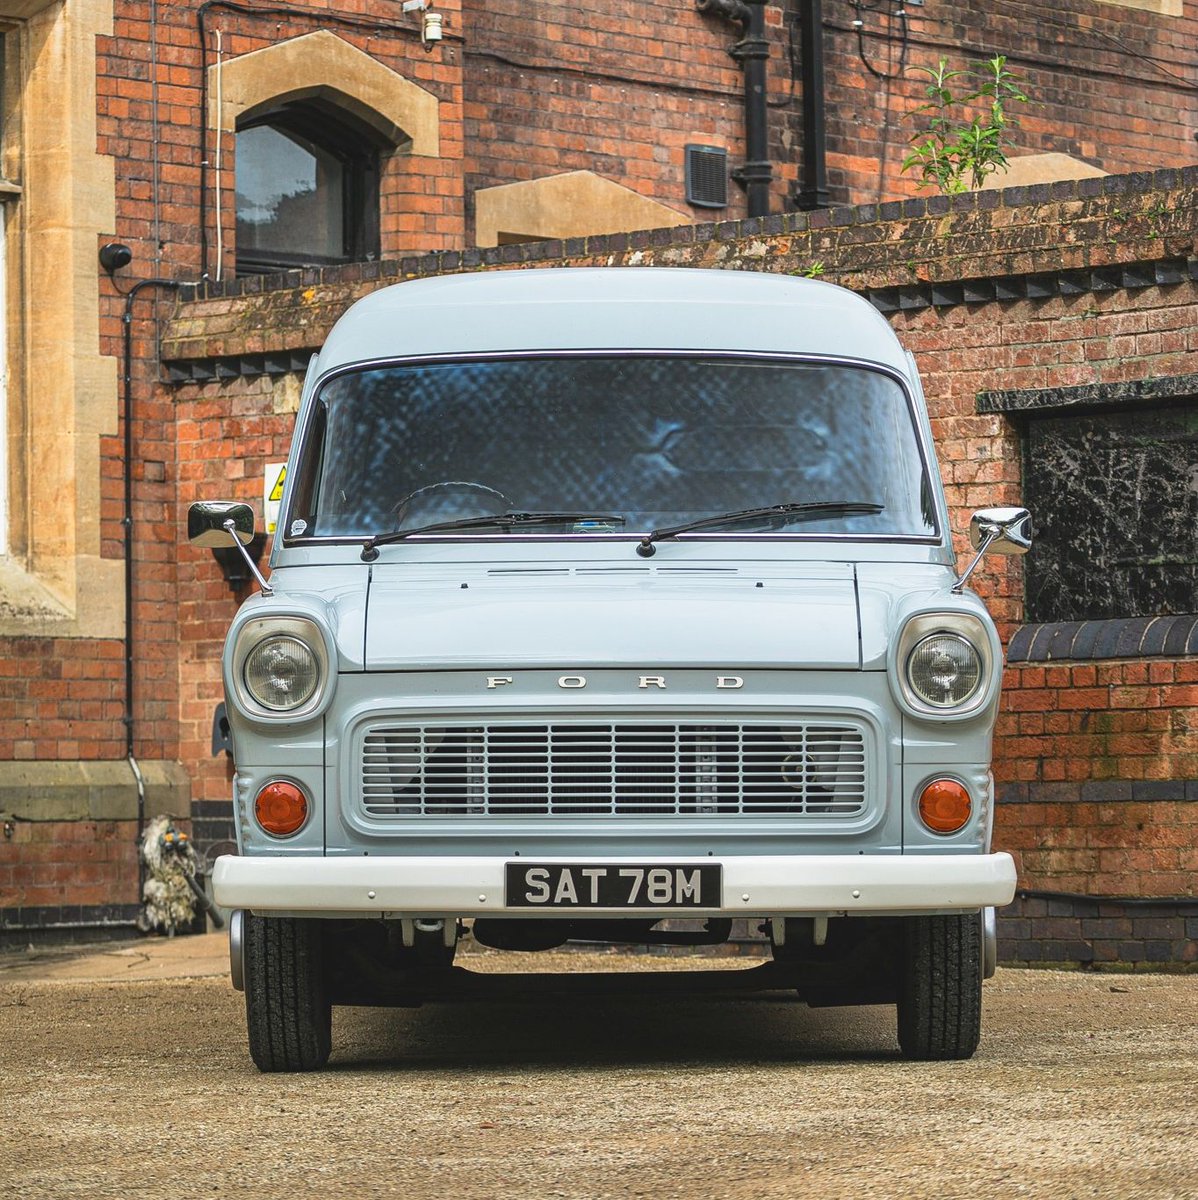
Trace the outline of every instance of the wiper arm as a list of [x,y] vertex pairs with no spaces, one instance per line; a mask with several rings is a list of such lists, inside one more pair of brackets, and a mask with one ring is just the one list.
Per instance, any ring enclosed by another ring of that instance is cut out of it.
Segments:
[[394,543],[422,534],[467,530],[477,528],[509,528],[526,525],[585,522],[624,523],[626,518],[619,514],[599,514],[588,512],[511,512],[495,515],[461,518],[413,528],[374,535],[364,542],[361,553],[361,561],[370,562],[378,558],[378,546]]
[[802,503],[784,503],[719,514],[667,528],[655,529],[645,535],[637,547],[637,553],[643,557],[652,556],[655,552],[654,542],[688,532],[772,518],[785,519],[788,523],[798,519],[816,519],[832,515],[873,515],[883,511],[884,505],[872,502],[840,501],[821,501]]

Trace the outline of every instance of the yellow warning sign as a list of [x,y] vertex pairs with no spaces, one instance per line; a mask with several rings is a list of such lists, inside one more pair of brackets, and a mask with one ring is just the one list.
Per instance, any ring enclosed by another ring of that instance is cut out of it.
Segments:
[[267,533],[274,534],[278,523],[280,504],[283,494],[286,475],[286,463],[267,463],[265,469],[263,499],[264,497],[264,512]]

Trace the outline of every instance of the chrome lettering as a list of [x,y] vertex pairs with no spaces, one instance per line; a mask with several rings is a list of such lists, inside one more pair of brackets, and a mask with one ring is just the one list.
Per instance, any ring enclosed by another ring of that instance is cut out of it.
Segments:
[[729,689],[734,690],[742,688],[744,684],[743,678],[739,676],[717,676],[716,685],[717,689]]
[[580,689],[587,687],[587,681],[585,677],[580,675],[566,675],[558,678],[557,683],[559,688],[568,689]]
[[512,676],[503,676],[501,677],[487,677],[487,688],[492,689],[511,684],[515,681]]
[[660,676],[639,676],[638,688],[645,689],[651,686],[661,689],[665,689],[666,685],[665,678]]
[[549,872],[546,868],[531,868],[525,872],[525,886],[533,890],[526,891],[525,898],[530,904],[539,904],[546,903],[549,899],[550,893],[548,884]]
[[638,868],[621,869],[619,873],[621,878],[629,878],[633,880],[632,886],[628,898],[628,904],[634,904],[640,891],[644,879],[645,873],[644,869]]
[[653,904],[669,904],[673,897],[673,875],[668,869],[660,868],[653,868],[648,873],[647,899]]
[[599,900],[599,880],[606,875],[606,869],[602,868],[583,868],[580,873],[590,881],[590,900],[591,904],[598,904]]

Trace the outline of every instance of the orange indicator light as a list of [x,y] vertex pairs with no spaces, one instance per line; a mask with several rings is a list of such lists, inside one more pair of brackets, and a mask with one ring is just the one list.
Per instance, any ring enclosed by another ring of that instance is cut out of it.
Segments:
[[956,780],[942,779],[929,783],[922,791],[919,801],[919,815],[924,824],[934,832],[944,834],[956,833],[966,825],[972,815],[972,803],[967,789]]
[[267,832],[275,836],[288,836],[299,830],[307,819],[308,803],[303,791],[295,784],[285,781],[275,781],[268,784],[259,791],[255,803],[255,814],[259,824]]

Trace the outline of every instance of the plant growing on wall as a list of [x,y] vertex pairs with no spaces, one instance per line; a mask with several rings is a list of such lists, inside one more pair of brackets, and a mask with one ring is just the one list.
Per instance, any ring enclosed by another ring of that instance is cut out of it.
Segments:
[[943,57],[935,68],[917,68],[930,80],[925,90],[929,100],[915,109],[910,115],[932,114],[928,129],[911,137],[912,150],[902,162],[902,171],[918,171],[921,185],[935,187],[943,194],[955,194],[980,187],[987,176],[1007,167],[1006,147],[1010,130],[1018,124],[1007,113],[1008,104],[1029,102],[1018,78],[1007,69],[1005,55],[970,63],[968,70],[951,70]]

